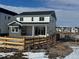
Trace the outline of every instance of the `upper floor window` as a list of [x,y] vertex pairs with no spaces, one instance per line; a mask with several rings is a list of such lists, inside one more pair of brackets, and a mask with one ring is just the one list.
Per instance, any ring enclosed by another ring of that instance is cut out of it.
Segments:
[[40,17],[39,20],[40,21],[44,21],[44,17]]
[[33,18],[32,16],[32,20],[33,22]]
[[23,17],[22,18],[21,16],[20,21],[23,21]]
[[8,20],[12,19],[10,18],[12,17],[8,16]]

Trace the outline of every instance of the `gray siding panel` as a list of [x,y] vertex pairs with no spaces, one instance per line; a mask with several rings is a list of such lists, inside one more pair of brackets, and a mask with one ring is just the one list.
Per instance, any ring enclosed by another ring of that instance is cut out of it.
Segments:
[[21,36],[21,32],[20,29],[18,33],[13,33],[11,32],[11,28],[9,26],[9,36],[12,37],[16,37]]
[[[15,18],[14,16],[2,13],[0,13],[0,25],[1,33],[0,34],[3,33],[1,34],[5,33],[4,34],[9,32],[8,29],[8,23],[16,19]],[[11,17],[9,20],[8,17]]]
[[48,31],[49,35],[52,35],[56,33],[56,22],[55,18],[51,16],[49,25],[48,26]]

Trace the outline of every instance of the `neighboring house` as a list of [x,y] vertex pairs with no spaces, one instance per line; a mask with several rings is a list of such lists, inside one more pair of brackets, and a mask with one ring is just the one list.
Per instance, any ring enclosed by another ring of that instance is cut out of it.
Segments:
[[72,32],[72,27],[56,27],[56,31],[59,32],[67,33],[65,32],[69,33],[67,32]]
[[12,21],[16,19],[15,18],[14,16],[18,14],[16,13],[2,8],[0,8],[0,35],[7,35],[9,33],[8,29],[8,25],[7,24]]
[[20,13],[20,14],[16,16],[16,21],[13,21],[8,24],[9,26],[9,35],[12,36],[39,36],[39,35],[43,36],[54,35],[56,32],[56,19],[55,12],[53,11],[33,11],[31,12],[26,12]]
[[71,27],[63,27],[63,32],[67,33],[65,32],[71,32]]
[[79,33],[79,28],[77,27],[75,27],[70,30],[74,33]]
[[62,27],[56,27],[56,31],[58,32],[62,32],[63,31]]
[[59,32],[68,32],[75,33],[79,33],[79,27],[56,27],[56,31]]

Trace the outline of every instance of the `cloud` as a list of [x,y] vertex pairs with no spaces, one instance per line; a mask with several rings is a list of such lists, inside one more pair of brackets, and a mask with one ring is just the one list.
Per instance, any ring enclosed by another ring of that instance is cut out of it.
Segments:
[[[34,0],[34,1],[40,2],[40,4],[43,4],[44,6],[33,8],[32,7],[30,8],[30,7],[24,7],[24,9],[27,11],[27,10],[35,10],[36,9],[36,10],[41,10],[42,9],[42,10],[46,10],[47,9],[48,10],[48,9],[54,9],[54,10],[79,10],[79,0]],[[20,8],[20,12],[23,9],[23,7],[19,7]],[[17,9],[17,7],[14,7],[15,10],[14,11]],[[24,2],[25,0],[23,0]],[[10,6],[7,6],[10,7]],[[33,0],[32,0],[33,1]]]
[[56,11],[57,21],[57,26],[68,26],[75,27],[75,26],[79,27],[79,11],[72,11],[68,10],[70,11],[66,10],[65,11],[63,10],[58,10],[60,11]]
[[58,2],[65,4],[70,4],[75,5],[79,5],[79,0],[58,0]]
[[11,6],[0,4],[0,7],[7,9],[11,11],[13,11],[17,13],[19,13],[31,11],[42,11],[45,10],[43,11],[48,10],[55,10],[50,8],[37,7],[36,8],[30,7],[21,7]]
[[69,10],[79,10],[79,0],[45,0],[45,3],[47,7],[56,9]]

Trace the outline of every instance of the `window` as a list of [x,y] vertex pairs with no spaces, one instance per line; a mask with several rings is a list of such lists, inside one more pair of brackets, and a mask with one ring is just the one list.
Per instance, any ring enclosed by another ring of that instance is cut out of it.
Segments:
[[10,18],[12,17],[8,16],[8,20],[12,19]]
[[45,27],[35,27],[35,35],[45,35]]
[[20,21],[23,21],[23,18],[20,18]]
[[19,31],[19,28],[17,27],[12,27],[12,32],[16,32],[15,33]]
[[33,18],[32,16],[32,20],[33,22]]
[[40,17],[39,20],[40,21],[44,21],[44,17]]

